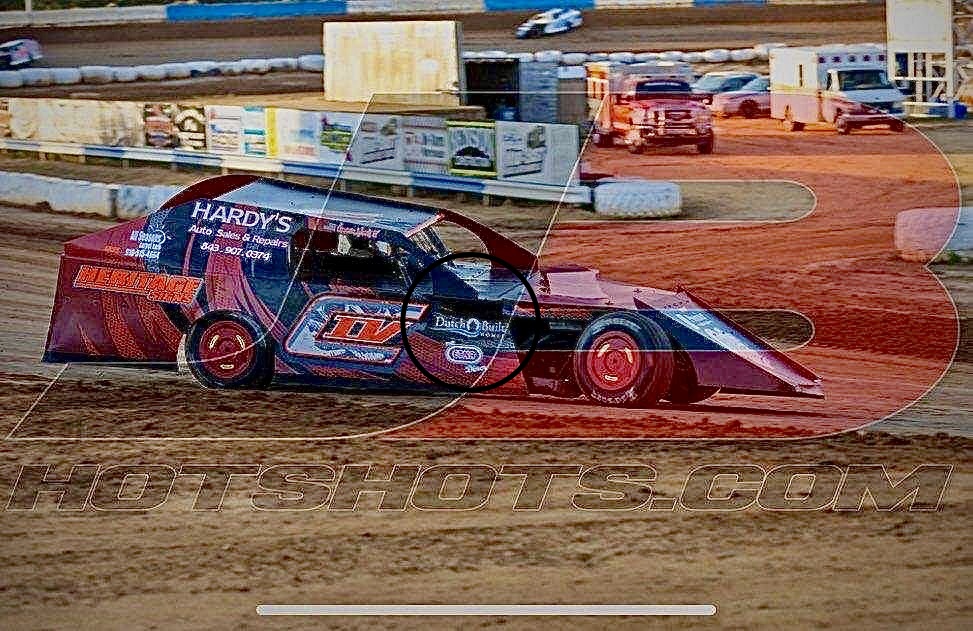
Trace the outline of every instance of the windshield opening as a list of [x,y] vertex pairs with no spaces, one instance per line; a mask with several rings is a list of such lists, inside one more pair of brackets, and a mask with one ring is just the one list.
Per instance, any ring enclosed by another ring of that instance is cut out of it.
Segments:
[[842,91],[880,89],[894,89],[883,70],[873,69],[865,70],[852,70],[840,71],[838,74],[839,84]]
[[692,91],[688,83],[677,81],[647,81],[637,83],[634,92],[628,96],[637,99],[643,99],[658,98],[660,95],[673,94],[684,96]]
[[702,90],[715,90],[721,87],[727,77],[717,75],[715,76],[711,75],[709,76],[705,76],[695,83],[694,88]]

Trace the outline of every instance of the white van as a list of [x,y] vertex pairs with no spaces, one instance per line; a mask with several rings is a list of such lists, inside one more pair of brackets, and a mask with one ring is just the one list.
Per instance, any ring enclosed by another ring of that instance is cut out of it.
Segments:
[[771,117],[782,121],[786,130],[799,131],[808,123],[831,123],[842,134],[850,133],[852,129],[870,126],[886,126],[895,131],[903,131],[903,94],[887,78],[885,49],[870,45],[849,46],[777,48],[770,51]]

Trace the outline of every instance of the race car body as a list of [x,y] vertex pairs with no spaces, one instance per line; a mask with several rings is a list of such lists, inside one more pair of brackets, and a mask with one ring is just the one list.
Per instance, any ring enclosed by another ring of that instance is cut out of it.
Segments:
[[19,39],[0,44],[0,69],[7,69],[27,67],[34,62],[43,58],[41,48],[38,42],[32,39]]
[[741,89],[714,94],[710,108],[715,115],[724,117],[737,116],[742,116],[746,118],[770,117],[770,83],[768,77],[758,77],[745,84]]
[[683,289],[669,291],[608,281],[593,269],[580,266],[539,267],[532,252],[483,225],[449,210],[312,188],[248,175],[216,177],[189,187],[148,216],[67,242],[63,254],[44,361],[128,363],[137,366],[173,368],[182,339],[191,372],[208,387],[263,387],[276,378],[364,388],[485,390],[493,383],[499,393],[583,397],[604,405],[643,406],[665,399],[680,403],[696,402],[717,392],[823,397],[820,378]]
[[547,11],[534,15],[519,26],[516,31],[516,37],[520,39],[526,38],[565,33],[580,27],[584,21],[581,12],[576,9],[553,8]]

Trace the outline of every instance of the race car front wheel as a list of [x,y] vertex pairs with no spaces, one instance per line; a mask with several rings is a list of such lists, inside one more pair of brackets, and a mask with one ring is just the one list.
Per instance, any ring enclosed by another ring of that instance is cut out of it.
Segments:
[[231,388],[266,387],[270,383],[273,373],[273,354],[272,341],[252,319],[240,313],[222,313],[209,315],[194,324],[186,338],[185,347],[186,356],[191,372],[202,385],[212,388]]
[[644,407],[654,405],[669,390],[674,370],[673,351],[667,335],[659,326],[645,316],[631,312],[619,312],[602,316],[588,325],[578,340],[573,357],[574,376],[580,390],[592,401],[604,405],[631,407]]

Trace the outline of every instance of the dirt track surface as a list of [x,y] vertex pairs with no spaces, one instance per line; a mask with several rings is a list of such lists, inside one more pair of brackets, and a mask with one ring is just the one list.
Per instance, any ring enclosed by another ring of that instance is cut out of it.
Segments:
[[[242,437],[272,430],[295,431],[382,427],[381,398],[272,391],[262,403],[242,395],[213,397],[182,375],[117,371],[101,374],[65,372],[62,390],[15,431],[15,440],[0,440],[0,507],[21,466],[28,463],[238,463],[377,463],[651,464],[659,472],[655,492],[674,498],[689,471],[700,464],[880,463],[903,475],[920,463],[948,463],[955,467],[940,512],[771,512],[752,509],[736,513],[650,512],[584,512],[570,507],[571,481],[553,483],[548,507],[538,512],[511,511],[517,480],[502,482],[489,506],[469,513],[379,512],[373,495],[359,512],[266,513],[250,508],[251,483],[236,480],[220,513],[191,510],[198,480],[183,480],[162,508],[128,514],[56,512],[46,497],[37,512],[1,512],[0,626],[4,628],[375,628],[369,619],[257,619],[253,607],[262,603],[717,603],[714,619],[662,619],[657,624],[676,628],[966,628],[972,615],[968,596],[973,590],[971,519],[973,515],[973,439],[946,436],[900,437],[869,431],[832,438],[781,442],[483,441],[384,439],[215,442],[211,440],[147,441],[132,438],[169,432],[185,438],[221,431]],[[833,227],[810,223],[804,244],[822,243],[826,261],[809,261],[813,249],[769,241],[758,246],[716,226],[664,225],[663,235],[646,234],[646,224],[629,226],[606,247],[598,222],[564,223],[546,250],[552,258],[581,257],[617,277],[665,283],[685,273],[705,296],[739,302],[832,292],[836,276],[867,273],[870,283],[855,302],[837,293],[836,305],[853,321],[866,306],[877,316],[895,316],[902,295],[917,295],[924,305],[939,304],[934,286],[916,286],[913,270],[892,259],[890,212],[898,206],[939,203],[946,178],[927,146],[881,132],[841,139],[831,132],[809,132],[796,141],[761,122],[724,121],[716,155],[704,158],[685,151],[638,156],[600,150],[595,157],[620,172],[650,170],[653,177],[753,177],[753,167],[814,184],[821,210],[844,220]],[[110,225],[105,221],[6,208],[0,212],[0,403],[0,436],[8,435],[59,368],[37,362],[47,325],[61,241]],[[892,356],[908,386],[927,352],[910,346],[891,354],[833,345],[808,354],[813,367],[853,374],[855,362],[878,367],[878,379],[859,388],[889,388],[883,366]],[[392,618],[381,621],[384,628],[419,629],[448,626],[519,629],[561,625],[579,628],[645,629],[645,619],[454,619]],[[970,363],[954,366],[950,391],[937,390],[909,412],[924,422],[949,406],[968,422]],[[604,410],[570,404],[567,415],[547,401],[522,419],[604,425]],[[708,409],[674,411],[682,419],[709,416],[717,422],[736,413],[764,422],[752,398],[743,411],[726,409],[729,398],[718,397]],[[939,270],[969,319],[971,270],[961,267]],[[105,443],[47,439],[55,433],[119,438]],[[402,414],[417,411],[423,400],[384,399]],[[849,186],[850,165],[868,186]],[[951,127],[940,132],[947,141],[964,131]],[[634,424],[625,417],[612,425],[614,431]],[[508,221],[527,237],[536,229]],[[494,414],[493,421],[517,421],[516,416]],[[823,168],[827,181],[806,181]],[[937,324],[932,310],[920,326]]]
[[[885,34],[884,3],[827,7],[813,6],[739,6],[645,10],[606,10],[586,12],[584,28],[564,36],[518,41],[513,34],[515,26],[528,16],[524,13],[498,13],[470,16],[422,16],[429,19],[459,19],[463,24],[464,48],[472,50],[534,51],[548,49],[593,52],[600,50],[692,50],[716,47],[748,47],[760,42],[781,41],[794,45],[845,42],[884,41]],[[11,37],[34,36],[42,43],[46,57],[45,66],[75,66],[85,64],[125,65],[209,59],[218,60],[288,56],[321,52],[322,22],[330,17],[294,20],[237,21],[222,23],[159,24],[59,29],[20,29],[5,33]]]
[[[825,129],[787,136],[768,121],[721,120],[717,153],[709,157],[682,149],[635,157],[622,150],[593,150],[587,157],[595,170],[658,178],[699,179],[793,179],[810,187],[817,195],[818,207],[805,219],[775,224],[686,222],[601,222],[565,211],[541,254],[543,262],[581,262],[598,267],[607,278],[669,289],[680,282],[714,304],[732,308],[791,308],[809,315],[817,326],[811,344],[789,354],[823,377],[827,396],[824,402],[721,394],[699,405],[642,410],[611,410],[579,401],[519,400],[490,394],[468,400],[400,433],[410,437],[794,437],[825,434],[857,427],[894,413],[920,397],[944,372],[956,346],[957,322],[949,296],[937,280],[920,266],[896,259],[890,234],[895,213],[917,205],[956,205],[959,193],[953,173],[939,152],[915,131],[900,135],[878,130],[843,138]],[[224,394],[198,389],[188,375],[71,366],[16,431],[17,437],[274,437],[333,437],[385,430],[420,419],[444,406],[444,399],[280,390]],[[60,242],[105,223],[74,223],[72,219],[11,210],[4,215],[4,235],[11,261],[30,262],[29,294],[11,294],[19,331],[6,341],[8,370],[35,392],[44,386],[55,369],[36,363],[46,330]],[[528,225],[505,220],[497,226],[517,238],[536,241],[537,227],[546,225],[551,208],[537,207]],[[10,287],[21,283],[21,265],[8,267]],[[510,212],[500,206],[490,213],[494,221]],[[93,416],[91,411],[114,407],[111,416]],[[138,400],[138,404],[115,407],[120,401]]]

